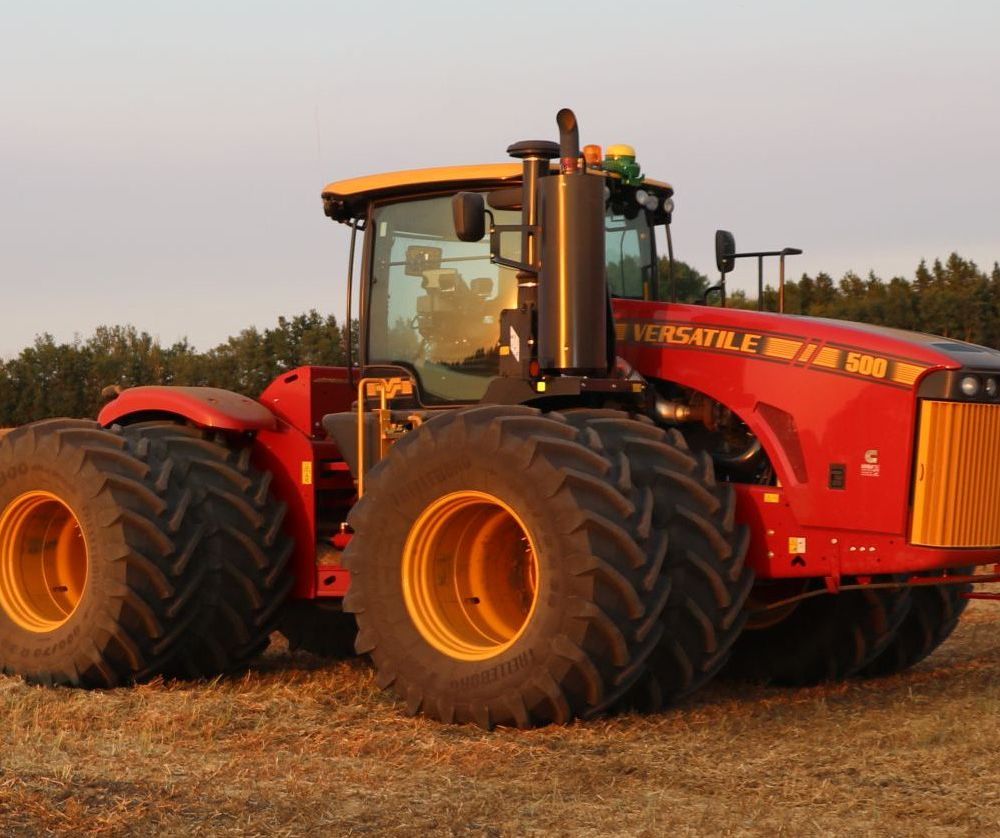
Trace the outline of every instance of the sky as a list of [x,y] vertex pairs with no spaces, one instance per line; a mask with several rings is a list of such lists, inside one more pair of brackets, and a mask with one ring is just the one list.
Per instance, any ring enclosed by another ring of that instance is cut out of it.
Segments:
[[[790,273],[911,275],[918,262],[959,253],[987,268],[1000,258],[1000,4],[975,0],[836,2],[550,2],[266,2],[218,0],[160,2],[0,0],[0,282],[3,317],[0,357],[13,356],[42,332],[68,341],[103,324],[130,323],[168,343],[184,337],[203,350],[250,325],[265,326],[304,310],[343,313],[348,233],[322,215],[319,193],[328,181],[381,171],[504,160],[505,146],[522,138],[556,138],[555,112],[565,105],[576,110],[584,143],[632,143],[645,172],[676,187],[674,234],[677,256],[712,274],[714,229],[732,229],[741,251],[797,246],[806,253],[789,261]],[[754,288],[755,264],[740,265],[729,288]]]

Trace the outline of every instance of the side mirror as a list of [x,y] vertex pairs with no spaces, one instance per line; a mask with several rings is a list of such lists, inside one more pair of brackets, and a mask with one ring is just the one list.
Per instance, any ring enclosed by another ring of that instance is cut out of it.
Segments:
[[455,228],[458,239],[464,242],[478,242],[485,236],[485,203],[482,193],[459,192],[452,199],[452,208]]
[[734,269],[736,252],[734,235],[731,232],[723,230],[717,230],[715,234],[715,257],[718,270],[723,274],[730,272]]

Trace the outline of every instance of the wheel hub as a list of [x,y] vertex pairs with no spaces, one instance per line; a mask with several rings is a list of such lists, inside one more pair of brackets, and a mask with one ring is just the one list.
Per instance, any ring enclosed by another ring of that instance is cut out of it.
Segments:
[[79,606],[87,583],[89,564],[87,546],[77,518],[69,507],[55,495],[45,491],[34,491],[20,495],[9,504],[0,517],[0,606],[13,621],[26,630],[36,633],[53,631],[66,623]]
[[464,490],[441,497],[426,508],[412,525],[403,552],[402,577],[405,603],[414,624],[424,639],[438,650],[457,660],[474,661],[488,659],[509,649],[525,631],[537,604],[538,566],[536,551],[524,523],[509,505],[489,493]]

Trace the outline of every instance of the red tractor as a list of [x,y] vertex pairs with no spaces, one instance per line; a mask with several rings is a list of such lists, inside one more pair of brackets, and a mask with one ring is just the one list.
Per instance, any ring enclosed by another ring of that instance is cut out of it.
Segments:
[[117,394],[95,421],[57,418],[18,428],[0,442],[0,669],[40,683],[108,687],[157,676],[211,676],[246,665],[277,627],[296,646],[321,654],[368,653],[382,687],[391,687],[410,711],[444,721],[524,727],[590,717],[618,707],[655,708],[680,700],[721,672],[787,685],[898,672],[924,658],[951,633],[976,583],[998,578],[971,570],[1000,558],[1000,353],[955,341],[853,323],[725,308],[725,275],[740,255],[726,232],[716,236],[722,306],[673,300],[671,270],[661,271],[655,239],[669,239],[673,189],[643,176],[629,147],[580,149],[575,116],[559,112],[560,142],[524,141],[508,147],[516,163],[391,173],[330,184],[322,194],[326,215],[350,227],[349,300],[360,234],[360,358],[344,367],[305,367],[283,374],[256,400],[212,388],[140,387]]

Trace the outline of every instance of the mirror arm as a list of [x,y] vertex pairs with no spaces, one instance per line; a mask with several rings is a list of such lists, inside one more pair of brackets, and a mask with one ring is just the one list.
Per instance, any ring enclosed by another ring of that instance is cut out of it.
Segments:
[[702,304],[707,306],[709,295],[714,292],[720,292],[721,307],[725,308],[726,302],[726,274],[722,272],[718,283],[706,289],[702,296]]
[[779,263],[780,263],[779,280],[779,313],[784,313],[785,293],[785,262],[786,256],[793,255],[801,255],[803,251],[799,248],[787,247],[780,252]]
[[764,306],[763,263],[763,255],[757,255],[758,277],[758,311],[764,311]]
[[[787,256],[794,255],[800,255],[804,252],[800,248],[786,247],[779,251],[763,251],[740,253],[735,253],[730,256],[734,260],[753,257],[757,259],[758,267],[758,310],[764,310],[763,261],[765,257],[779,256],[779,274],[778,307],[779,314],[784,312],[785,261]],[[711,290],[716,290],[720,286],[714,286]],[[720,284],[724,286],[724,279]]]
[[537,225],[526,225],[522,224],[508,225],[496,225],[492,214],[488,209],[486,212],[490,219],[489,233],[490,239],[490,257],[491,263],[534,274],[538,273],[540,266],[505,258],[500,256],[500,238],[502,233],[521,232],[536,236],[541,236],[541,228]]

